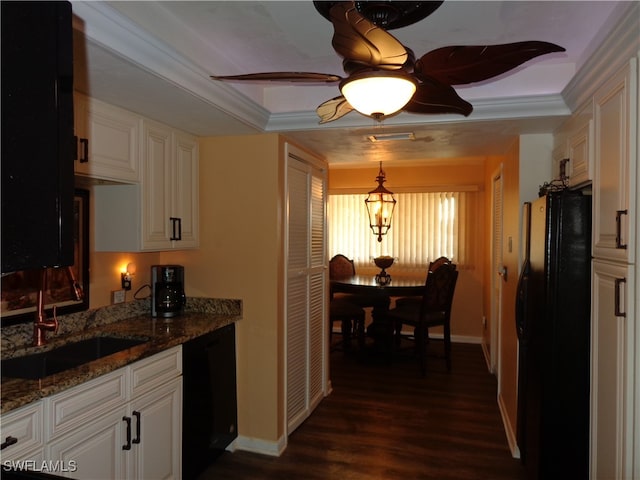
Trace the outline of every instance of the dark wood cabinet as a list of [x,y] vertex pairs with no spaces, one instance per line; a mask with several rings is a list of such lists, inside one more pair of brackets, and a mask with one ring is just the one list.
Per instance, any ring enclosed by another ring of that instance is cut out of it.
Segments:
[[71,5],[67,2],[26,2],[2,1],[1,6],[1,44],[2,66],[1,99],[1,171],[2,273],[38,268],[73,265],[73,198],[74,194],[73,159],[74,154],[73,121],[73,62]]

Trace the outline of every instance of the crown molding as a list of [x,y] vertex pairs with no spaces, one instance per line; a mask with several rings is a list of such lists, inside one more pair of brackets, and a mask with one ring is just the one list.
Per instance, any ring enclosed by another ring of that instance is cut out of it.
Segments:
[[[385,126],[444,124],[479,121],[514,119],[523,119],[547,117],[564,117],[572,114],[560,93],[547,95],[524,96],[501,99],[481,99],[474,101],[474,111],[467,117],[456,115],[425,115],[405,113],[384,119]],[[335,128],[369,128],[373,125],[377,125],[373,119],[353,112],[329,124],[319,125],[319,120],[315,112],[293,112],[289,113],[276,113],[272,114],[266,127],[266,131],[279,132]]]
[[264,130],[269,120],[270,112],[229,86],[211,80],[209,74],[165,44],[141,29],[137,25],[103,2],[77,2],[73,1],[74,28],[84,33],[86,38],[123,59],[149,72],[165,81],[190,93],[203,102],[218,109],[244,123],[259,130]]
[[567,85],[562,93],[563,97],[573,113],[593,97],[596,90],[609,78],[632,58],[638,55],[640,48],[640,2],[635,1],[623,5],[619,11],[615,13],[615,18],[620,19],[607,36]]

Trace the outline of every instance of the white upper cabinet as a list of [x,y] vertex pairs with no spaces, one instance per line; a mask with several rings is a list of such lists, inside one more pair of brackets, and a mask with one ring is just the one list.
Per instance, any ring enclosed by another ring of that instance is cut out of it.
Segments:
[[633,263],[635,248],[635,226],[636,218],[635,209],[637,154],[636,148],[637,136],[637,60],[634,58],[598,89],[594,97],[595,143],[594,197],[593,256],[597,258]]
[[157,123],[145,120],[143,130],[142,183],[142,241],[144,250],[160,250],[174,248],[195,248],[199,246],[198,221],[198,144],[196,138]]
[[174,249],[190,249],[199,247],[199,150],[197,138],[159,123],[144,119],[142,129],[142,143],[140,161],[140,183],[135,185],[102,185],[94,187],[94,196],[96,221],[95,251],[162,251]]
[[140,133],[142,120],[140,116],[92,98],[76,93],[74,97],[74,110],[77,157],[74,163],[76,175],[117,182],[132,183],[139,181]]
[[584,186],[593,180],[594,146],[594,138],[593,107],[590,101],[586,106],[581,109],[562,125],[556,133],[554,138],[553,165],[554,178],[564,179],[569,187],[575,188]]

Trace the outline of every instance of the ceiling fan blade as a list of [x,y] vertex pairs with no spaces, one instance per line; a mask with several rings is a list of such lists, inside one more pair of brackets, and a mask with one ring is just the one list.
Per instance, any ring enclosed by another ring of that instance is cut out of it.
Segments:
[[343,96],[339,96],[325,102],[317,107],[316,111],[321,120],[319,123],[322,124],[336,120],[354,110],[353,108]]
[[404,46],[394,37],[383,29],[376,26],[360,14],[357,10],[354,2],[342,2],[334,5],[330,11],[331,20],[334,26],[334,33],[332,44],[337,53],[346,60],[371,67],[387,70],[398,70],[407,62],[409,56]]
[[467,116],[472,112],[473,108],[471,104],[461,98],[451,86],[443,84],[437,80],[424,76],[420,77],[421,82],[409,103],[403,109],[403,111],[422,114],[436,114],[453,113],[460,114]]
[[566,51],[563,47],[551,43],[539,41],[527,41],[507,44],[484,46],[452,46],[440,48],[427,53],[418,60],[415,65],[415,72],[425,74],[448,85],[459,85],[477,82],[492,78],[508,71],[535,57],[549,53]]
[[305,72],[267,72],[263,73],[257,73],[237,75],[227,76],[210,76],[211,79],[226,81],[258,81],[281,82],[310,83],[333,83],[341,81],[342,77],[336,75],[319,73]]

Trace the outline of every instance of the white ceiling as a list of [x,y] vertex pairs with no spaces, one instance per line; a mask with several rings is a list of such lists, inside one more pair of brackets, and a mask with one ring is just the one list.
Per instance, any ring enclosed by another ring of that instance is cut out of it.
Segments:
[[[341,60],[331,47],[332,24],[319,14],[310,1],[286,1],[72,2],[75,16],[76,87],[88,94],[201,136],[279,131],[325,157],[333,167],[379,161],[408,163],[427,160],[438,161],[449,158],[473,158],[502,153],[515,134],[549,132],[569,113],[561,94],[565,86],[625,11],[626,2],[600,1],[463,1],[449,0],[423,21],[390,32],[419,56],[440,46],[508,43],[527,40],[544,40],[563,46],[567,51],[537,58],[499,78],[455,90],[475,107],[471,116],[401,114],[378,124],[354,111],[337,121],[320,126],[314,109],[321,103],[340,94],[337,86],[221,83],[209,80],[209,74],[224,75],[272,71],[308,71],[343,75]],[[372,143],[366,139],[371,133],[414,132],[416,141]]]

